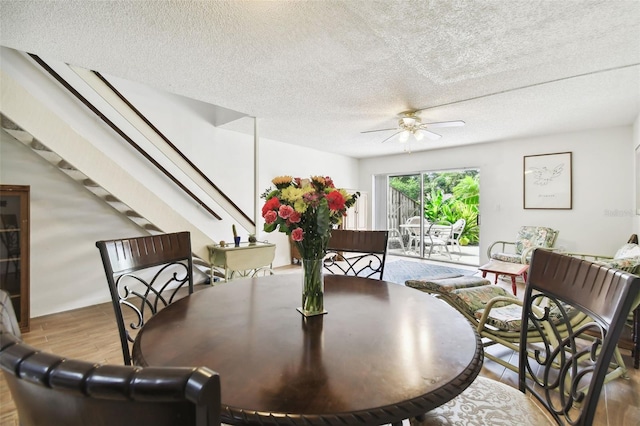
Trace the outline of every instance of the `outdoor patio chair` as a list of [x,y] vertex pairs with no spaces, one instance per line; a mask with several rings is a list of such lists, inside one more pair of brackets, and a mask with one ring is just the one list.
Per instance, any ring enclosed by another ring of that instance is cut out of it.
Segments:
[[[415,246],[415,251],[419,250],[418,244],[420,243],[420,223],[421,219],[420,216],[413,216],[409,218],[404,226],[407,230],[409,234],[409,238],[407,246],[409,250],[414,250],[414,244]],[[425,219],[425,226],[427,228],[428,224]]]
[[[184,295],[193,293],[193,268],[190,235],[189,231],[176,233],[96,242],[101,255],[119,331],[124,361],[127,366],[132,364],[130,344],[134,342],[134,337],[148,318]],[[124,324],[129,322],[129,328]]]
[[553,248],[557,238],[559,231],[547,227],[535,226],[522,226],[519,230],[514,241],[496,241],[489,245],[487,252],[488,258],[506,262],[528,264],[533,250],[538,247],[549,249]]
[[449,222],[443,221],[435,223],[430,223],[425,233],[423,240],[424,246],[430,248],[427,257],[430,258],[435,248],[440,254],[446,254],[451,260],[451,256],[448,247],[452,233],[452,226]]
[[388,231],[380,231],[332,230],[327,249],[327,253],[324,259],[324,269],[331,274],[351,275],[382,280],[387,250]]
[[[602,388],[608,373],[627,314],[639,297],[640,277],[590,262],[544,250],[535,250],[532,256],[531,267],[523,302],[521,322],[529,324],[520,331],[522,349],[519,354],[519,391],[508,385],[485,377],[479,377],[464,391],[454,399],[416,419],[414,425],[429,426],[460,424],[523,424],[534,425],[559,424],[592,425]],[[590,319],[574,327],[574,318],[579,315]],[[535,402],[527,393],[531,393],[540,404]],[[528,356],[533,350],[536,358]]]
[[[457,310],[470,321],[483,339],[483,347],[488,348],[497,343],[519,353],[521,345],[521,329],[523,306],[523,302],[502,287],[489,284],[488,280],[480,280],[475,283],[468,284],[464,281],[458,283],[453,280],[441,280],[443,285],[437,284],[427,280],[408,280],[406,286],[437,296],[446,302]],[[527,334],[528,342],[548,343],[557,346],[561,336],[565,336],[568,332],[568,326],[573,329],[580,328],[592,321],[588,314],[574,309],[569,309],[568,323],[557,322],[544,324],[543,333],[536,329],[529,327]],[[607,381],[622,376],[626,376],[627,370],[623,359],[617,347],[614,352],[614,363],[612,369],[607,376]],[[486,357],[513,371],[518,372],[518,367],[485,350]],[[551,306],[552,320],[558,319],[558,307]],[[536,306],[543,303],[546,299],[538,298],[534,300]],[[528,355],[535,358],[536,352],[528,349]],[[535,309],[544,309],[544,306],[539,306]],[[530,277],[533,264],[530,268]]]
[[452,232],[451,236],[449,240],[449,244],[453,247],[457,247],[458,252],[461,253],[461,249],[459,240],[463,232],[466,225],[466,220],[462,218],[454,222],[452,226]]

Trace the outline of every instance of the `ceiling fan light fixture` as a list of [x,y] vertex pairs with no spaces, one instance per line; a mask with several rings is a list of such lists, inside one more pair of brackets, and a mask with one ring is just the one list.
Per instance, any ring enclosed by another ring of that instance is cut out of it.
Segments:
[[416,124],[417,120],[416,117],[412,117],[408,116],[409,117],[405,117],[401,118],[402,126],[408,127],[412,127]]
[[424,133],[420,130],[419,129],[414,132],[414,137],[415,135],[416,140],[421,141],[424,137]]
[[408,130],[405,130],[401,132],[399,139],[400,142],[407,142],[411,134],[412,133]]

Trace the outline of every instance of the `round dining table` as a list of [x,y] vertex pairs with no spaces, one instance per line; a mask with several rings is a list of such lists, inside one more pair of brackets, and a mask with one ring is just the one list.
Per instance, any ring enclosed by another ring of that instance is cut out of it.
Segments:
[[463,316],[444,302],[420,291],[394,283],[350,276],[326,275],[324,302],[326,314],[310,317],[302,316],[296,309],[301,304],[302,278],[297,272],[233,281],[196,292],[168,306],[148,321],[137,335],[133,349],[134,363],[143,366],[206,366],[220,374],[222,394],[221,418],[224,423],[254,425],[317,425],[350,424],[375,425],[400,422],[404,419],[416,417],[452,399],[470,385],[482,368],[483,352],[479,336]]

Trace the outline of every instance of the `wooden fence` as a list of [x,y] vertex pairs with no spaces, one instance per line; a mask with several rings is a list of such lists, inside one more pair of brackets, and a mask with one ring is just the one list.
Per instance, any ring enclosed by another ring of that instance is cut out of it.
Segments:
[[414,200],[401,192],[393,188],[389,188],[388,197],[387,220],[387,229],[395,229],[400,230],[399,225],[406,223],[407,219],[413,216],[420,216],[420,205],[419,201]]

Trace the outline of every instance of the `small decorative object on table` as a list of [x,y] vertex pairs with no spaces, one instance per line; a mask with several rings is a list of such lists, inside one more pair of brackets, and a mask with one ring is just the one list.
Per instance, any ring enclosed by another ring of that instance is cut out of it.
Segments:
[[257,241],[255,234],[249,234],[248,239],[249,245],[255,245]]
[[237,234],[235,224],[233,224],[232,227],[233,234],[235,247],[239,247],[240,243],[240,238]]
[[348,208],[355,204],[359,193],[349,194],[345,189],[336,189],[331,177],[314,176],[309,179],[294,178],[290,176],[281,176],[271,180],[277,189],[270,188],[260,196],[266,200],[262,210],[262,216],[265,220],[264,231],[269,232],[277,230],[291,236],[302,257],[303,273],[302,305],[298,310],[305,316],[321,315],[325,313],[323,302],[324,283],[322,274],[324,257],[333,226],[341,224]]

